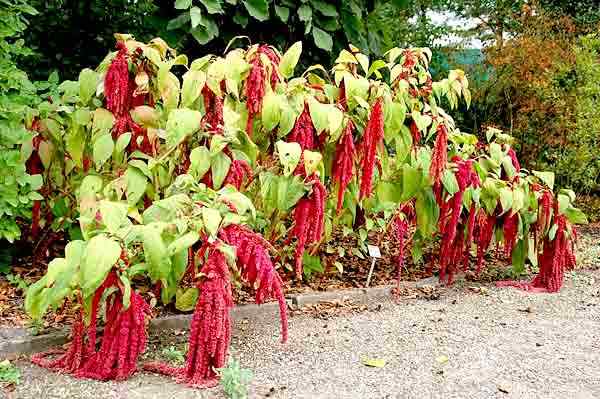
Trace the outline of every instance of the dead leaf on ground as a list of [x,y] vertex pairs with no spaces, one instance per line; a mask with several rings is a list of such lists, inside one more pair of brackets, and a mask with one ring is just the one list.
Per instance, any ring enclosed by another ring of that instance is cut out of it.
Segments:
[[361,360],[364,365],[370,367],[378,368],[382,368],[386,365],[386,361],[385,359],[377,358],[367,358],[363,357]]

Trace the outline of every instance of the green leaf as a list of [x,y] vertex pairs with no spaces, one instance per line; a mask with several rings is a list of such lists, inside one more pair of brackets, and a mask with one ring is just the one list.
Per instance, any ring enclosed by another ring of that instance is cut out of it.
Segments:
[[130,166],[127,169],[124,175],[125,180],[126,184],[126,193],[128,204],[132,206],[136,205],[143,196],[146,190],[148,183],[146,176],[138,169]]
[[316,171],[323,157],[322,157],[321,153],[314,151],[304,150],[303,155],[304,164],[306,175],[310,176]]
[[197,300],[199,296],[199,292],[198,288],[193,287],[185,289],[183,288],[178,288],[176,294],[176,298],[175,307],[180,311],[184,312],[188,312],[194,310]]
[[175,18],[171,19],[167,24],[166,28],[168,31],[177,29],[181,28],[187,24],[190,20],[190,16],[189,12],[184,12]]
[[[231,203],[235,206],[236,210],[239,215],[243,215],[247,212],[250,211],[252,218],[256,218],[256,210],[251,200],[245,195],[241,193],[236,190],[231,191],[222,193],[219,197],[221,200],[225,200]],[[222,192],[225,190],[220,190]]]
[[437,220],[439,216],[439,209],[432,192],[428,190],[429,191],[423,191],[418,194],[416,198],[415,208],[419,230],[423,236],[430,236],[437,228]]
[[519,187],[513,187],[513,194],[512,209],[512,213],[516,213],[518,212],[524,207],[525,203],[525,194],[521,188]]
[[455,194],[459,191],[459,186],[456,177],[452,171],[448,169],[445,169],[443,174],[441,180],[445,189],[448,193],[451,196]]
[[229,171],[231,163],[231,159],[224,152],[220,152],[214,156],[211,161],[211,167],[213,186],[215,189],[219,189],[223,183]]
[[551,189],[549,190],[553,190],[555,178],[555,174],[552,172],[547,172],[535,171],[536,170],[532,171],[533,175],[537,177],[546,185]]
[[181,98],[181,107],[191,107],[195,100],[200,96],[202,88],[204,87],[206,80],[206,76],[204,72],[200,71],[195,71],[191,70],[183,75],[183,80]]
[[102,200],[99,205],[100,214],[102,218],[102,222],[107,228],[108,232],[114,233],[122,227],[122,226],[131,224],[128,218],[127,219],[128,208],[127,204]]
[[202,208],[202,218],[204,225],[206,231],[210,236],[215,237],[217,233],[222,219],[221,215],[218,210],[210,208]]
[[299,19],[304,22],[308,22],[312,20],[312,9],[308,4],[304,4],[299,7],[297,11]]
[[513,273],[517,276],[521,275],[525,270],[525,262],[528,252],[526,248],[524,239],[519,239],[512,252],[512,259]]
[[587,224],[588,222],[587,218],[583,211],[577,208],[571,206],[571,207],[567,208],[565,212],[564,211],[565,215],[570,222],[574,224]]
[[323,15],[329,17],[338,17],[338,13],[335,6],[329,2],[322,0],[310,0],[313,5],[314,9]]
[[168,256],[172,256],[176,253],[189,248],[199,240],[199,235],[196,231],[191,231],[178,238],[168,245],[167,250]]
[[216,37],[217,37],[219,33],[219,29],[217,24],[213,18],[214,17],[206,16],[202,18],[202,19],[200,24],[195,28],[191,32],[192,36],[202,45],[206,44]]
[[87,104],[92,98],[95,95],[99,77],[97,72],[87,68],[81,71],[79,75],[79,95],[82,103]]
[[131,301],[131,284],[129,278],[125,275],[120,273],[119,278],[123,287],[123,310],[127,310],[129,308]]
[[209,14],[219,14],[223,13],[222,5],[221,4],[221,0],[200,0],[201,2],[206,8]]
[[421,190],[421,183],[423,179],[423,175],[422,171],[409,165],[405,164],[403,168],[402,181],[402,193],[401,197],[400,202],[405,202],[411,199],[416,196],[417,192]]
[[143,220],[144,224],[149,224],[153,222],[170,222],[177,217],[177,214],[182,212],[187,208],[191,206],[191,200],[186,194],[177,194],[160,200],[154,201],[150,207],[143,212]]
[[180,144],[184,141],[196,131],[199,129],[202,114],[198,111],[185,108],[173,109],[169,114],[166,126],[167,135],[166,139],[168,148],[171,148]]
[[268,91],[263,98],[263,106],[261,116],[263,125],[266,131],[270,131],[274,129],[280,121],[281,115],[281,106],[280,108],[281,101],[278,95],[277,95],[272,91]]
[[309,107],[310,115],[314,125],[317,135],[321,134],[324,130],[328,128],[329,124],[329,113],[332,109],[327,104],[323,104],[311,97],[308,103]]
[[400,184],[395,183],[381,180],[376,187],[377,199],[382,202],[398,203],[402,201],[402,195],[403,195]]
[[315,44],[320,48],[326,51],[331,51],[333,44],[333,39],[329,33],[315,26],[312,28],[312,33]]
[[211,162],[210,153],[208,149],[204,146],[200,146],[193,149],[190,154],[190,173],[198,179],[202,178],[210,168]]
[[323,273],[324,269],[320,257],[311,255],[306,251],[305,250],[302,261],[303,267],[303,273],[306,278],[309,279],[313,273]]
[[513,194],[511,189],[507,187],[504,187],[499,190],[499,197],[503,212],[506,212],[512,208],[513,200]]
[[288,101],[284,101],[280,104],[281,108],[281,118],[279,123],[278,132],[278,138],[284,137],[293,129],[296,119],[299,114],[290,104]]
[[192,0],[176,0],[175,3],[175,8],[178,9],[189,9],[192,5]]
[[275,12],[276,14],[282,22],[286,23],[287,22],[289,17],[290,11],[288,7],[286,7],[275,5]]
[[97,288],[101,285],[108,273],[118,260],[121,254],[121,247],[116,241],[109,239],[106,235],[102,234],[91,238],[87,245],[83,254],[81,268],[80,272],[81,276],[80,280],[82,293],[85,299],[92,296]]
[[269,11],[268,4],[266,0],[242,0],[243,4],[250,15],[254,18],[260,21],[266,21],[269,17]]
[[198,7],[194,6],[189,11],[190,18],[192,29],[194,29],[199,25],[205,26],[205,22],[203,22],[202,14],[202,10]]
[[66,149],[70,156],[77,166],[82,167],[83,165],[83,154],[85,146],[85,134],[82,128],[77,128],[74,126],[68,130],[65,140]]
[[302,51],[302,42],[298,41],[291,46],[284,54],[281,59],[279,66],[279,70],[282,75],[286,78],[290,78],[293,74],[295,68],[297,64]]
[[171,267],[171,261],[167,251],[167,247],[162,237],[162,232],[166,224],[160,222],[156,222],[145,225],[142,234],[142,242],[145,256],[148,266],[148,272],[150,277],[154,282],[162,279],[166,279],[169,275]]
[[114,153],[122,155],[129,144],[131,139],[132,135],[129,131],[125,133],[121,134],[117,139],[114,150]]
[[96,165],[96,169],[99,170],[101,169],[103,164],[112,156],[114,148],[114,143],[110,134],[104,134],[96,139],[93,146],[93,158]]
[[279,156],[280,162],[284,169],[284,175],[289,176],[292,174],[299,162],[302,154],[302,150],[300,145],[296,142],[292,142],[288,143],[283,141],[278,141],[276,144],[276,149]]

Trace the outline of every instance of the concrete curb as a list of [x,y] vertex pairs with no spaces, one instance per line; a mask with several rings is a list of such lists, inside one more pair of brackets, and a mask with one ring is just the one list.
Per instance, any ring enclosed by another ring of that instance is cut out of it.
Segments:
[[[69,334],[68,329],[47,334],[35,336],[30,334],[24,329],[0,328],[0,359],[11,358],[21,355],[44,351],[68,342]],[[308,305],[347,299],[354,302],[366,304],[377,301],[390,295],[394,285],[378,287],[308,293],[292,294],[286,295],[289,308],[295,309]],[[278,305],[275,301],[261,305],[251,304],[241,305],[234,307],[231,314],[234,322],[238,322],[245,319],[250,320],[266,317],[271,317],[278,314]],[[188,329],[191,321],[192,314],[184,314],[180,315],[173,315],[156,318],[151,320],[149,327],[150,332],[154,332],[171,329],[178,330]],[[419,287],[425,285],[431,285],[428,278],[417,282],[403,282],[402,286],[408,288]]]

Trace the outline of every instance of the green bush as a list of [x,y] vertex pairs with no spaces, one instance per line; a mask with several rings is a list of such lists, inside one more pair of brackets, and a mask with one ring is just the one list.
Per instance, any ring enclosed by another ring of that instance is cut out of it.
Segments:
[[30,107],[38,102],[37,90],[47,88],[49,84],[43,85],[30,82],[26,73],[19,69],[17,65],[18,60],[31,55],[31,50],[24,46],[21,36],[27,25],[26,16],[36,15],[36,11],[23,0],[18,0],[12,4],[4,2],[0,3],[0,239],[6,239],[11,242],[20,237],[20,229],[17,223],[18,218],[26,219],[31,216],[31,208],[33,201],[42,197],[36,191],[42,187],[42,175],[29,175],[26,170],[25,162],[28,157],[28,149],[31,145],[33,134],[25,129],[25,123],[31,123],[33,115]]
[[575,91],[576,95],[575,110],[575,128],[568,136],[567,145],[559,149],[559,154],[556,169],[562,185],[574,188],[581,192],[599,194],[600,190],[600,115],[598,111],[600,104],[600,38],[596,35],[583,36],[575,49],[575,68],[574,72],[576,85]]

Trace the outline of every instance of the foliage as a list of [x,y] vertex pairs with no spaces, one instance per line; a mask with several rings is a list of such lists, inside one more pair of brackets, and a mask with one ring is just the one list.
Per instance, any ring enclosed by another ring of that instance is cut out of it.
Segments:
[[0,5],[0,195],[0,238],[12,242],[20,237],[20,228],[16,221],[20,218],[30,219],[33,202],[42,198],[36,191],[42,187],[42,177],[36,172],[28,171],[25,164],[27,157],[27,146],[23,146],[33,135],[23,125],[31,123],[31,113],[29,107],[35,105],[38,101],[37,91],[45,86],[30,82],[25,72],[18,68],[17,61],[31,54],[31,50],[24,46],[21,36],[27,25],[27,17],[37,13],[23,0],[9,3],[3,2]]
[[[557,185],[583,192],[596,191],[598,186],[597,157],[593,148],[598,145],[596,138],[599,127],[595,113],[596,104],[594,90],[599,62],[592,37],[579,36],[581,31],[570,18],[539,10],[535,15],[525,14],[519,20],[519,28],[514,37],[504,43],[501,49],[486,49],[486,58],[494,70],[490,80],[483,83],[474,100],[479,124],[494,124],[508,130],[517,139],[516,146],[519,157],[527,167],[553,170],[557,176]],[[573,164],[580,166],[574,170]]]
[[159,9],[160,3],[168,3],[168,7],[172,7],[173,2],[169,0],[164,1],[138,0],[134,1],[126,0],[21,0],[38,10],[44,10],[29,18],[28,28],[22,36],[34,54],[23,62],[23,67],[33,79],[44,79],[54,71],[59,71],[62,79],[74,79],[82,69],[91,65],[96,65],[101,61],[107,47],[112,45],[114,32],[130,32],[143,39],[149,39],[164,30],[169,18],[168,8]]
[[184,352],[183,352],[175,347],[175,346],[172,345],[162,350],[162,355],[167,358],[167,360],[178,363],[183,363],[185,360],[184,356]]
[[[324,53],[318,50],[330,52],[341,48],[341,43],[350,42],[358,46],[368,53],[380,54],[392,46],[389,20],[398,17],[406,7],[406,2],[401,0],[391,1],[374,1],[354,0],[348,1],[326,0],[314,0],[298,2],[286,0],[279,2],[268,0],[215,1],[210,0],[177,0],[174,7],[182,12],[169,22],[167,29],[189,33],[201,45],[216,41],[217,48],[222,47],[242,29],[251,40],[268,41],[280,48],[287,48],[295,41],[308,38],[304,43],[310,56],[317,55],[322,58]],[[268,31],[267,35],[263,32],[267,26]]]
[[19,369],[8,360],[3,360],[5,361],[0,362],[0,382],[3,382],[11,384],[20,384],[20,379],[21,373]]
[[[318,64],[296,74],[303,46],[298,42],[282,54],[264,43],[231,50],[222,56],[209,55],[190,61],[158,38],[142,44],[129,35],[116,35],[118,50],[109,54],[96,70],[83,69],[77,81],[64,81],[52,97],[37,107],[34,157],[39,156],[48,192],[41,207],[47,227],[62,231],[78,220],[82,238],[69,241],[63,257],[51,260],[46,275],[29,288],[25,306],[34,319],[67,300],[80,308],[69,350],[53,361],[44,353],[33,358],[36,363],[78,376],[104,380],[126,378],[136,371],[136,359],[144,349],[149,306],[135,290],[137,279],[152,283],[164,304],[171,303],[181,289],[194,286],[198,289],[185,366],[175,367],[150,362],[143,368],[169,375],[195,387],[215,386],[219,378],[214,369],[225,366],[231,335],[230,310],[233,306],[232,284],[245,283],[255,288],[257,304],[272,299],[279,301],[283,342],[287,337],[287,320],[282,277],[302,279],[306,259],[307,274],[316,269],[315,254],[337,229],[353,230],[364,248],[369,231],[385,231],[393,224],[400,242],[418,261],[425,245],[440,241],[438,261],[441,281],[451,284],[459,268],[468,269],[472,243],[478,246],[478,271],[492,243],[501,244],[517,275],[529,264],[540,265],[540,278],[525,287],[551,291],[559,289],[564,269],[573,266],[574,223],[585,223],[585,217],[574,205],[573,191],[553,192],[554,174],[522,169],[511,145],[512,137],[496,129],[487,129],[485,141],[457,129],[453,120],[439,104],[445,103],[454,110],[463,100],[468,107],[472,96],[464,72],[452,69],[446,78],[434,82],[428,70],[432,55],[428,48],[391,49],[383,59],[371,58],[353,46],[341,51],[330,71]],[[96,344],[96,325],[104,307],[106,322],[99,349]],[[334,173],[333,161],[343,160]]]
[[248,385],[252,379],[253,376],[251,370],[240,367],[240,362],[230,357],[227,367],[218,369],[220,377],[220,383],[227,397],[231,399],[243,399],[247,398]]
[[600,106],[600,88],[598,84],[600,80],[600,38],[591,35],[581,37],[575,48],[575,61],[574,70],[569,71],[573,76],[574,84],[573,93],[575,97],[574,116],[574,128],[567,138],[566,144],[557,150],[558,158],[555,166],[560,184],[565,187],[573,188],[580,192],[600,194],[600,155],[597,150],[600,146],[600,116],[597,111]]

